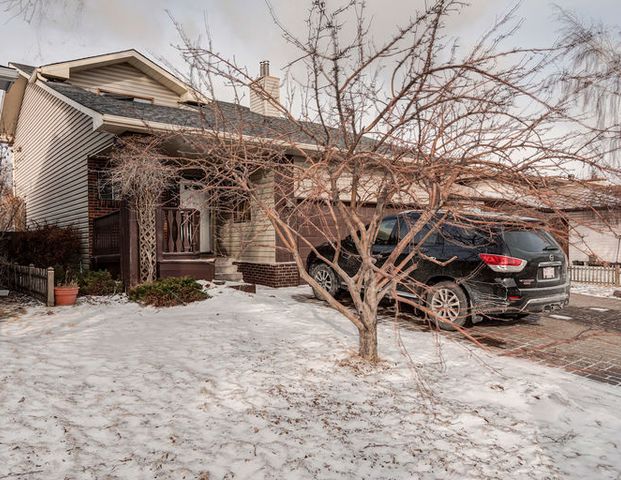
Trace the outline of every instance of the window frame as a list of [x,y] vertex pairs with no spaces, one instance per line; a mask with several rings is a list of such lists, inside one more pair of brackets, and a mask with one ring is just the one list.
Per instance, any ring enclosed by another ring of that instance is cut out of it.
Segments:
[[[95,170],[96,180],[96,193],[98,201],[112,201],[117,202],[122,200],[119,188],[113,184],[110,180],[110,175],[108,171],[104,170]],[[108,190],[109,190],[110,194],[109,199],[101,194]]]

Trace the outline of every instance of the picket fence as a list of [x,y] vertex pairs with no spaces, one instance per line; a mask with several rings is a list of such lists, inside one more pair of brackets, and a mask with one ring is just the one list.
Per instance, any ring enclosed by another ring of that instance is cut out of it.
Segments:
[[570,277],[572,282],[612,286],[621,286],[621,269],[619,265],[607,267],[605,266],[584,266],[572,265],[570,268]]
[[28,266],[24,266],[15,264],[3,263],[0,266],[0,276],[3,280],[1,283],[6,285],[9,289],[13,289],[27,293],[46,302],[48,306],[54,306],[54,270],[52,267],[46,268],[37,268],[32,265]]

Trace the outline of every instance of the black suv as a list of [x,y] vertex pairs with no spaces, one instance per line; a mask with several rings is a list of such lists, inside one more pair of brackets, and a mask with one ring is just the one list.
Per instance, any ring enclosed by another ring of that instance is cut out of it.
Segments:
[[[412,259],[419,264],[409,277],[414,280],[398,287],[399,295],[405,297],[423,297],[426,307],[433,312],[442,327],[450,328],[451,324],[464,325],[468,322],[479,322],[483,315],[501,318],[520,318],[532,312],[548,311],[563,308],[569,301],[569,281],[567,273],[567,258],[553,237],[531,219],[503,216],[472,214],[457,222],[445,217],[441,220],[433,220],[417,233],[412,243],[417,244],[424,240],[419,257]],[[372,252],[380,263],[386,259],[415,222],[420,218],[420,212],[410,211],[386,217],[382,220]],[[340,280],[334,271],[312,252],[307,258],[307,269],[316,281],[332,295],[337,295],[341,287]],[[354,275],[360,267],[359,257],[350,238],[342,240],[339,264],[349,275]],[[334,259],[334,248],[329,244],[323,244],[316,249],[325,258]],[[407,249],[396,262],[397,265],[408,254]],[[443,267],[431,259],[442,262],[453,259]],[[442,324],[443,317],[451,322]]]

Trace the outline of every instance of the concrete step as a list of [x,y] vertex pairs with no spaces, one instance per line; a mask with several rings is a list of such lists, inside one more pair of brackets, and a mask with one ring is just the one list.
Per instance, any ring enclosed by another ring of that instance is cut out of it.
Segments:
[[215,268],[215,273],[228,274],[237,273],[238,269],[237,265],[230,264],[232,265],[216,265]]
[[215,264],[216,268],[220,267],[221,266],[228,266],[233,265],[233,259],[229,257],[217,257],[215,260]]
[[238,272],[230,273],[224,273],[216,272],[215,275],[214,279],[219,281],[220,280],[236,282],[240,282],[244,279],[242,273]]

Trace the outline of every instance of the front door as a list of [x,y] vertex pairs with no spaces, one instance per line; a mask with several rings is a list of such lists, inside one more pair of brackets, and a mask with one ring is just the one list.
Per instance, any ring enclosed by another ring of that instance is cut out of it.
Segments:
[[200,252],[212,252],[211,221],[211,212],[206,193],[202,190],[200,186],[189,180],[180,181],[180,193],[179,204],[180,208],[188,208],[198,210],[200,214]]

